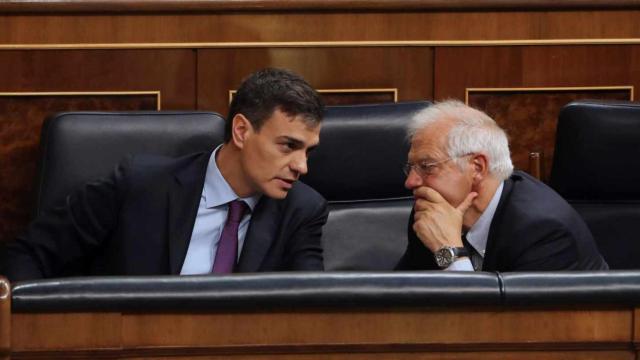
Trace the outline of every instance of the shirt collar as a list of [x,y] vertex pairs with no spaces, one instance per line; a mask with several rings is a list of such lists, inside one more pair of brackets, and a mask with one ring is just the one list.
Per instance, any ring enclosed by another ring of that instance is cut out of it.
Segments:
[[236,199],[242,199],[249,207],[253,211],[262,194],[253,195],[249,197],[241,198],[236,194],[226,180],[222,175],[216,163],[216,155],[223,145],[222,143],[211,154],[207,167],[203,191],[203,195],[206,204],[206,208],[211,208],[227,204],[227,203]]
[[503,189],[504,183],[502,182],[497,189],[490,202],[485,210],[473,226],[469,230],[466,235],[467,240],[483,258],[484,257],[490,226],[499,202]]

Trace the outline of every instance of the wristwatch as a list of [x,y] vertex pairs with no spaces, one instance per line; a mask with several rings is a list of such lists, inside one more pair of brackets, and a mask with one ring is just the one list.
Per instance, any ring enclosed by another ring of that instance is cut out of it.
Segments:
[[460,257],[469,257],[470,255],[469,251],[464,247],[458,247],[444,246],[435,252],[434,256],[436,262],[439,267],[443,269],[448,267],[455,261]]

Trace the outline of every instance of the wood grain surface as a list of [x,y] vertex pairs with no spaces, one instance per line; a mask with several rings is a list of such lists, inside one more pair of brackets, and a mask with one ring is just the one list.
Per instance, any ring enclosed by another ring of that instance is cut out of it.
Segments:
[[12,318],[11,313],[11,290],[10,285],[7,279],[1,276],[0,277],[0,359],[8,359],[11,347],[11,322]]
[[112,0],[108,1],[100,0],[4,0],[0,5],[0,11],[7,12],[36,13],[60,11],[71,12],[117,12],[208,11],[242,11],[246,12],[295,10],[300,11],[327,10],[402,10],[465,9],[604,9],[635,8],[640,7],[637,1],[631,0],[567,0],[563,1],[543,0],[202,0],[198,1],[188,0]]
[[[198,109],[212,110],[227,114],[229,99],[229,91],[236,89],[247,75],[259,69],[272,66],[287,68],[298,73],[317,89],[363,89],[360,96],[352,95],[350,103],[375,102],[382,99],[370,96],[363,96],[364,89],[396,88],[399,101],[427,99],[432,98],[432,81],[433,51],[429,48],[389,48],[371,47],[373,48],[280,49],[206,49],[198,51]],[[329,104],[345,104],[344,96],[329,93],[324,96]],[[388,95],[384,100],[394,100]]]
[[312,310],[268,311],[217,313],[124,313],[75,313],[45,314],[29,313],[13,314],[12,331],[12,358],[40,358],[48,356],[86,358],[185,358],[192,357],[249,359],[299,358],[304,359],[330,358],[423,359],[441,358],[452,359],[490,358],[559,359],[632,359],[634,355],[634,334],[633,319],[638,313],[631,309],[594,307],[581,309],[475,308],[442,309]]
[[136,47],[143,45],[186,47],[236,45],[258,46],[262,44],[296,42],[296,47],[311,42],[324,42],[326,46],[341,42],[382,42],[386,41],[407,42],[438,41],[442,42],[481,41],[520,41],[527,40],[550,41],[562,39],[583,39],[638,40],[640,36],[640,10],[602,10],[530,11],[516,10],[494,11],[348,11],[328,11],[324,12],[294,11],[255,13],[228,12],[200,13],[163,13],[133,14],[127,13],[71,14],[63,12],[51,14],[12,14],[0,13],[0,47],[66,44],[81,48],[88,45],[111,44]]

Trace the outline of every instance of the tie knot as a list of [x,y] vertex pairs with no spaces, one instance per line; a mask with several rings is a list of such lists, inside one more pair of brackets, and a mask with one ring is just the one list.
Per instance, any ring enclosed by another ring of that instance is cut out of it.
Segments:
[[229,222],[239,223],[243,216],[243,215],[247,208],[246,202],[237,199],[230,202],[229,203],[228,216],[227,218]]

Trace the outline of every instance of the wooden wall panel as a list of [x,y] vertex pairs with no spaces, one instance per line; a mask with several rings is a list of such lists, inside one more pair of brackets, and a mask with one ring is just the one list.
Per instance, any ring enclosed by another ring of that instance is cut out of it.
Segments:
[[[334,351],[330,353],[312,354],[268,354],[262,353],[258,355],[228,355],[193,357],[195,356],[167,356],[166,359],[177,360],[199,359],[214,360],[253,360],[257,359],[264,360],[379,360],[476,360],[480,359],[487,360],[502,360],[507,359],[532,360],[636,360],[633,351],[603,351],[594,350],[590,351],[507,351],[500,352],[484,351],[444,352],[419,353],[413,352],[375,352],[359,353]],[[122,359],[141,359],[133,356]],[[153,359],[160,359],[158,356]]]
[[[581,99],[596,99],[629,101],[631,97],[631,89],[608,89],[586,88],[548,89],[542,88],[526,90],[512,88],[511,90],[501,89],[501,91],[482,90],[470,91],[467,104],[483,110],[492,116],[499,125],[505,129],[510,139],[510,149],[515,167],[536,175],[546,182],[550,173],[554,153],[557,122],[560,109],[569,102]],[[540,162],[539,167],[531,168],[529,153],[536,152]]]
[[0,276],[0,359],[8,359],[10,354],[11,342],[11,322],[12,318],[11,311],[11,291],[10,284],[6,278]]
[[484,307],[377,309],[302,309],[287,311],[269,310],[191,313],[187,312],[152,313],[17,313],[12,315],[12,356],[17,359],[68,358],[131,358],[284,359],[492,359],[634,359],[633,310],[625,307],[607,308],[596,306],[584,309]]
[[480,10],[538,10],[599,9],[635,9],[639,7],[637,0],[576,0],[560,2],[556,0],[449,0],[445,2],[441,0],[283,0],[158,0],[154,1],[122,0],[105,2],[104,0],[4,0],[0,5],[0,13],[50,13],[54,12],[75,13],[156,13],[179,12],[261,12],[296,11],[401,11],[436,10],[463,10],[467,9]]
[[360,97],[354,95],[344,100],[344,96],[326,96],[330,103],[361,102],[385,100],[391,100],[391,95],[388,91],[383,99],[366,93],[366,89],[397,89],[398,101],[428,99],[432,98],[432,83],[433,53],[431,48],[370,47],[359,48],[283,48],[261,49],[207,49],[198,51],[198,108],[217,111],[224,114],[228,111],[229,91],[237,89],[243,78],[254,71],[266,67],[281,67],[290,69],[298,73],[317,89],[362,89]]
[[379,89],[351,89],[348,91],[343,91],[321,90],[320,93],[326,105],[345,105],[364,104],[381,103],[396,102],[397,98],[395,95],[395,89],[387,91],[378,91]]
[[27,224],[32,210],[34,194],[34,181],[39,153],[40,130],[44,119],[48,116],[61,111],[78,110],[157,110],[159,103],[159,95],[151,93],[145,94],[129,94],[123,93],[119,95],[80,93],[73,95],[69,93],[63,94],[34,95],[6,94],[0,93],[0,145],[0,173],[9,175],[0,177],[0,241],[6,241],[14,238]]
[[368,344],[395,344],[433,346],[432,350],[445,343],[453,350],[480,344],[493,344],[493,350],[500,350],[501,346],[511,344],[524,349],[523,344],[533,347],[549,347],[553,344],[598,342],[613,345],[631,341],[633,317],[632,311],[627,309],[510,309],[506,312],[499,309],[458,309],[453,308],[434,311],[427,309],[409,309],[381,311],[364,310],[347,313],[341,310],[295,311],[272,311],[260,313],[238,313],[232,312],[213,314],[135,314],[123,317],[123,345],[129,348],[135,346],[158,347],[164,346],[211,347],[258,346],[262,345],[285,346],[293,344],[300,346],[354,344],[360,344],[362,350]]
[[588,46],[536,46],[436,48],[434,96],[437,100],[451,98],[465,99],[465,90],[471,88],[513,88],[512,92],[495,93],[491,99],[471,95],[468,102],[486,111],[508,130],[515,166],[528,171],[528,152],[542,150],[544,154],[543,179],[548,177],[552,162],[557,115],[561,107],[570,101],[583,98],[600,99],[629,99],[628,91],[551,91],[534,96],[530,93],[524,97],[517,88],[583,87],[630,86],[637,90],[640,86],[640,45],[592,45]]
[[143,91],[158,90],[162,93],[162,109],[193,109],[195,105],[195,55],[193,50],[78,50],[0,51],[0,92],[67,91]]
[[[325,105],[348,105],[363,104],[382,103],[397,102],[397,88],[390,89],[374,88],[361,89],[355,88],[351,88],[347,89],[319,89],[318,91],[323,100]],[[229,103],[232,101],[236,93],[236,90],[230,90]]]
[[70,314],[60,313],[40,314],[34,317],[27,314],[12,314],[12,351],[24,350],[35,351],[45,349],[59,349],[116,348],[121,346],[121,326],[122,318],[120,313],[99,312],[101,313],[74,313]]
[[514,11],[472,11],[468,10],[448,11],[410,11],[401,8],[386,12],[376,11],[362,11],[356,12],[347,9],[340,11],[311,12],[307,11],[265,12],[214,12],[158,14],[150,13],[145,15],[124,13],[116,14],[66,14],[62,13],[30,15],[0,15],[0,44],[90,44],[129,43],[257,42],[326,41],[431,41],[576,39],[627,39],[640,38],[640,28],[637,24],[640,13],[638,9],[630,10]]
[[11,239],[25,227],[31,209],[32,189],[36,168],[41,124],[46,116],[59,111],[80,110],[157,110],[159,98],[156,94],[116,96],[101,94],[71,96],[67,95],[29,96],[18,96],[22,93],[39,92],[107,92],[160,91],[163,109],[195,109],[195,53],[188,50],[128,50],[92,51],[69,50],[65,51],[0,51],[0,93],[5,93],[0,98],[0,214],[0,241]]
[[632,85],[637,89],[640,85],[640,45],[586,45],[584,46],[527,46],[455,47],[437,47],[435,55],[435,78],[434,93],[436,100],[451,97],[464,99],[466,88],[542,87],[561,87]]

